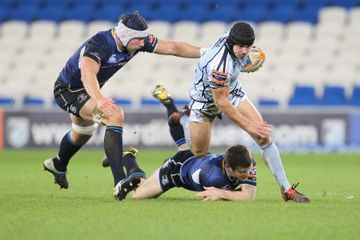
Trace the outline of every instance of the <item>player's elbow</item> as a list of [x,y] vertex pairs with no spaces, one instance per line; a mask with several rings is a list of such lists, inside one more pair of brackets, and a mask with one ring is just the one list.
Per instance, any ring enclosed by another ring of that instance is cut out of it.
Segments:
[[248,199],[246,200],[250,201],[254,201],[256,198],[256,193],[252,194],[248,194]]
[[254,201],[256,198],[256,189],[252,189],[249,191],[247,191],[247,200],[250,201]]
[[248,187],[250,188],[246,188],[241,191],[243,195],[243,196],[242,200],[249,201],[254,201],[256,198],[256,188],[254,187]]

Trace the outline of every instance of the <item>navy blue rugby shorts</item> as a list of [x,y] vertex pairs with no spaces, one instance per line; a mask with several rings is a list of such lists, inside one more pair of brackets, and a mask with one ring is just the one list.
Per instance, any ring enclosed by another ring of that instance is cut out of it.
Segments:
[[84,88],[74,88],[72,87],[68,84],[63,82],[58,78],[54,86],[54,94],[55,100],[59,106],[61,108],[67,112],[72,114],[78,117],[82,117],[79,114],[80,110],[84,105],[90,98],[90,96],[89,96]]
[[165,161],[159,171],[159,180],[161,188],[165,191],[166,191],[174,187],[181,187],[183,184],[180,175],[180,171],[182,166],[185,161],[194,156],[191,150],[187,150],[183,151],[179,151],[173,156]]

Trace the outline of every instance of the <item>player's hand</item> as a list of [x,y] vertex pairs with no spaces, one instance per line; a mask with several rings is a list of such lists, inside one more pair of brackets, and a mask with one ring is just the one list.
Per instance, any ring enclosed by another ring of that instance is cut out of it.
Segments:
[[145,39],[144,37],[144,45],[141,49],[140,51],[151,52],[151,53],[154,52],[155,49],[158,42],[158,38],[156,37],[152,34],[148,35]]
[[203,201],[210,201],[221,200],[222,198],[222,194],[221,189],[220,189],[213,187],[204,187],[205,190],[197,193],[196,194],[197,197],[203,198]]
[[116,107],[112,99],[103,97],[98,100],[97,100],[96,104],[96,108],[102,112],[104,117],[109,117],[113,115],[115,108]]
[[250,122],[246,130],[247,130],[250,135],[255,137],[266,138],[270,138],[271,130],[272,125],[269,124],[264,121],[250,121]]

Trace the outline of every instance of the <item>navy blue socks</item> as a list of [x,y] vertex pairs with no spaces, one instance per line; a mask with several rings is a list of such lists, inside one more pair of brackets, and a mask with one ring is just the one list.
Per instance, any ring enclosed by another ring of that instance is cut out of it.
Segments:
[[54,165],[56,169],[62,172],[65,172],[66,170],[71,157],[83,146],[81,145],[77,145],[71,140],[70,136],[70,132],[66,133],[68,134],[65,134],[61,142],[59,150],[58,155],[57,157],[53,159]]
[[123,163],[122,159],[123,153],[123,143],[122,138],[123,128],[118,126],[107,126],[104,139],[104,147],[105,153],[110,165],[114,179],[114,186],[120,181],[126,177],[125,173],[123,169]]

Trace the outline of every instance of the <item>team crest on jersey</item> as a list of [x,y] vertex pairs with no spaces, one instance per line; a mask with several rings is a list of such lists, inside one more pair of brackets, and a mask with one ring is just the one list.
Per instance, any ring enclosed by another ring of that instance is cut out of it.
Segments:
[[116,63],[120,60],[122,59],[118,59],[116,54],[112,54],[114,55],[111,55],[108,61],[108,63]]

